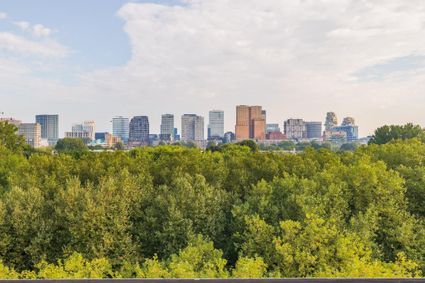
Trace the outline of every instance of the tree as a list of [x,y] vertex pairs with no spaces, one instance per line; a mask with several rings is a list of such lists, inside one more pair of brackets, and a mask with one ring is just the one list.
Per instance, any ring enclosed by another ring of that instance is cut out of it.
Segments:
[[278,145],[281,149],[289,151],[291,151],[295,149],[295,145],[294,142],[290,141],[283,141],[278,144]]
[[24,137],[17,135],[17,130],[18,130],[16,126],[7,122],[8,121],[0,121],[0,147],[5,147],[5,148],[14,152],[21,152],[28,147],[26,144]]
[[55,147],[55,150],[59,153],[81,153],[88,150],[88,148],[82,139],[65,138],[58,140],[58,141]]
[[237,145],[249,147],[252,153],[253,152],[257,152],[258,150],[258,146],[256,142],[252,140],[243,140],[245,141],[238,142]]
[[341,145],[340,150],[343,151],[354,151],[358,146],[358,144],[356,143],[345,143]]
[[114,145],[114,149],[117,150],[124,150],[125,148],[124,144],[122,144],[124,143],[120,141],[118,142]]
[[425,141],[425,133],[421,126],[412,124],[413,123],[409,123],[401,126],[397,125],[393,125],[389,126],[386,125],[377,129],[368,144],[385,144],[398,139],[404,140],[408,139],[417,138],[422,141]]

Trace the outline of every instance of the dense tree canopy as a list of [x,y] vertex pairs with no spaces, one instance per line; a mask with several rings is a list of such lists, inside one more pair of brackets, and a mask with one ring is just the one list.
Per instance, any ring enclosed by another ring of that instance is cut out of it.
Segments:
[[415,138],[425,141],[425,133],[421,126],[409,123],[405,125],[398,125],[384,126],[377,129],[371,139],[369,144],[385,144],[391,141],[400,139],[403,140]]
[[208,151],[178,146],[143,147],[130,151],[98,152],[66,150],[55,153],[33,152],[29,156],[5,146],[0,147],[0,278],[113,278],[136,277],[146,278],[221,277],[418,277],[425,271],[425,144],[419,139],[398,139],[381,145],[374,144],[347,151],[332,152],[328,149],[309,146],[302,153],[268,152],[258,150],[248,143],[227,145]]

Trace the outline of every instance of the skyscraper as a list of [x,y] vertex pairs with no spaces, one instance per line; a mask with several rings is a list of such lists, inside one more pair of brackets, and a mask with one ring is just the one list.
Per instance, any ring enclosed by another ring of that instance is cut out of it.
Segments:
[[36,115],[36,123],[39,123],[41,127],[41,138],[43,139],[47,139],[49,145],[53,146],[57,143],[59,136],[58,137],[59,131],[59,116],[57,115],[49,115],[43,114],[41,115]]
[[208,139],[215,138],[222,138],[224,134],[224,111],[218,110],[211,110],[213,111],[209,111],[209,115],[208,134]]
[[174,140],[174,115],[172,114],[164,114],[161,116],[160,135],[160,140],[165,141],[170,141]]
[[112,118],[112,132],[113,136],[115,136],[120,137],[123,143],[126,144],[128,143],[129,135],[129,118],[119,116]]
[[301,119],[289,119],[284,122],[284,133],[288,139],[297,140],[302,139],[307,137],[306,127],[305,122]]
[[330,131],[333,127],[337,126],[338,122],[336,114],[333,112],[328,112],[326,116],[325,127],[325,131]]
[[235,128],[236,140],[244,140],[248,139],[263,140],[265,139],[266,121],[265,118],[266,117],[266,113],[261,106],[252,106],[240,105],[236,107],[236,123]]
[[204,139],[204,117],[195,115],[196,114],[184,114],[181,118],[181,140],[186,141],[203,141]]
[[136,146],[147,145],[149,142],[149,121],[147,116],[136,116],[131,119],[129,127],[129,142],[130,146]]

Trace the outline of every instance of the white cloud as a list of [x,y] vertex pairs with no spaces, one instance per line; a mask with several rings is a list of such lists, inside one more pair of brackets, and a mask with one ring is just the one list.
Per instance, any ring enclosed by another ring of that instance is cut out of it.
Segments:
[[27,55],[33,55],[47,57],[65,57],[69,52],[68,48],[54,41],[49,40],[47,41],[32,41],[8,32],[0,32],[0,49],[8,50],[8,51],[22,54]]
[[0,21],[2,19],[6,19],[7,18],[7,14],[3,12],[0,11]]
[[[425,89],[413,77],[405,76],[403,81],[363,82],[352,79],[352,74],[395,58],[417,54],[425,54],[425,2],[421,0],[404,1],[392,0],[378,3],[355,0],[312,0],[294,1],[268,0],[262,1],[248,0],[187,0],[184,6],[172,6],[153,4],[129,3],[123,6],[118,13],[125,23],[125,30],[129,37],[132,49],[132,58],[125,67],[85,74],[82,79],[99,93],[114,99],[117,93],[125,93],[125,98],[135,105],[142,102],[151,106],[142,110],[149,114],[159,116],[158,111],[196,112],[205,113],[210,107],[227,109],[227,128],[231,129],[234,122],[234,105],[242,103],[254,103],[264,105],[271,121],[282,123],[283,119],[298,116],[308,119],[323,120],[326,111],[333,110],[341,115],[355,115],[365,134],[386,121],[393,119],[394,115],[385,112],[398,110],[401,120],[409,110],[409,99]],[[414,75],[423,79],[423,72]],[[164,101],[168,101],[170,106],[164,105]],[[414,90],[413,85],[420,87]]]
[[47,37],[51,35],[52,31],[52,29],[46,27],[41,24],[37,24],[33,25],[26,21],[17,21],[19,22],[15,22],[15,25],[19,27],[22,30],[26,32],[28,32],[34,36],[39,37]]
[[13,23],[22,30],[24,31],[28,31],[30,29],[31,25],[29,22],[23,21],[20,21]]
[[37,24],[33,26],[33,34],[36,36],[41,37],[45,37],[49,36],[52,32],[52,30],[51,29],[44,26],[40,24]]

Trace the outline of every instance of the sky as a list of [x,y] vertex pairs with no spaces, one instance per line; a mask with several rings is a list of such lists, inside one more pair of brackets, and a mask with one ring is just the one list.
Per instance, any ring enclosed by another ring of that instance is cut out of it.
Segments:
[[234,130],[236,104],[261,105],[267,110],[267,123],[282,123],[287,118],[302,118],[308,121],[324,121],[327,111],[335,111],[340,121],[347,116],[355,117],[361,136],[372,134],[375,128],[385,124],[400,124],[411,122],[425,126],[425,1],[421,0],[185,0],[155,1],[91,0],[0,0],[0,113],[31,123],[36,114],[60,114],[60,133],[70,130],[72,124],[87,120],[96,120],[98,131],[111,131],[111,119],[115,116],[149,115],[152,133],[158,133],[161,113],[175,113],[176,126],[180,129],[180,116],[184,113],[193,113],[204,116],[206,126],[209,109],[225,110],[225,130]]

